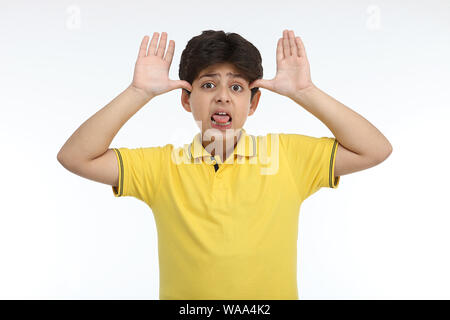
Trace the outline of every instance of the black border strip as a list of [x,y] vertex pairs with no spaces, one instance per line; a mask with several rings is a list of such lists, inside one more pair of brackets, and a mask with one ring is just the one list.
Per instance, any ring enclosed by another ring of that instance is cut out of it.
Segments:
[[335,138],[330,159],[329,176],[329,182],[330,188],[333,188],[333,179],[332,175],[333,162],[334,156],[336,149],[336,147],[338,142]]

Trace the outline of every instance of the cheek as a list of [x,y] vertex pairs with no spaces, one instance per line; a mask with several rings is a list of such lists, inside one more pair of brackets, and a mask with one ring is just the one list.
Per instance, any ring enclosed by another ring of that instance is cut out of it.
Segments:
[[243,109],[239,111],[239,118],[243,118],[247,117],[249,112],[249,108],[243,108]]
[[202,108],[202,105],[197,102],[195,102],[191,101],[191,110],[193,117],[197,120],[203,120],[206,116],[207,118],[208,111],[205,111],[205,108]]

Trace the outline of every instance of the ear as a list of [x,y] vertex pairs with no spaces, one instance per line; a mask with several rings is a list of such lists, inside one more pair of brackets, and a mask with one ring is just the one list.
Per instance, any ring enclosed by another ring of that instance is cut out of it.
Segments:
[[250,105],[249,116],[253,114],[255,112],[258,105],[259,100],[261,95],[261,91],[259,89],[256,94],[254,96]]
[[188,112],[192,112],[190,105],[190,96],[186,91],[186,89],[182,88],[181,102],[184,109]]

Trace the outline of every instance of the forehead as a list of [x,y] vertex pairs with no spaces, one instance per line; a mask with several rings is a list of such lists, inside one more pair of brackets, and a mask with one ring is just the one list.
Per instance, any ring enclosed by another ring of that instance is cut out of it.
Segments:
[[224,63],[219,63],[212,65],[211,65],[201,71],[204,72],[208,72],[221,70],[224,71],[231,71],[236,72],[238,71],[236,67],[231,63],[227,62],[222,62]]
[[198,79],[206,75],[217,74],[219,74],[221,78],[222,77],[228,77],[234,75],[240,75],[241,78],[244,78],[244,76],[233,64],[229,63],[223,63],[219,64],[216,64],[208,67],[202,70],[197,77]]

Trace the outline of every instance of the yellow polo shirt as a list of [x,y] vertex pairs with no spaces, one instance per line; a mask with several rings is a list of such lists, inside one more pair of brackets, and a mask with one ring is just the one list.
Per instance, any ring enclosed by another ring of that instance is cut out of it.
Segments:
[[[143,201],[152,209],[157,227],[160,277],[160,299],[216,299],[220,300],[237,299],[298,299],[297,276],[297,255],[298,221],[301,202],[322,187],[337,188],[341,177],[334,177],[335,156],[338,142],[335,138],[324,137],[320,138],[297,134],[270,133],[264,136],[249,135],[243,128],[233,155],[224,161],[218,156],[214,158],[202,147],[200,132],[195,136],[192,143],[176,148],[170,143],[164,146],[131,149],[125,148],[115,148],[120,171],[118,187],[113,187],[114,197],[131,196]],[[216,172],[214,164],[219,165]]]

